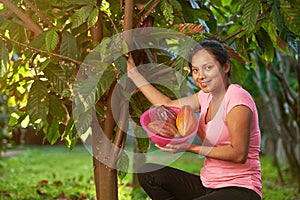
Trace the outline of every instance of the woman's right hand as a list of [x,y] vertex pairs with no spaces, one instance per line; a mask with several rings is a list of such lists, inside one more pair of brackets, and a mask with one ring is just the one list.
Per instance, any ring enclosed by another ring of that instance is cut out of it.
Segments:
[[133,59],[130,53],[127,60],[127,67],[128,77],[132,79],[134,76],[135,71],[136,73],[136,67]]

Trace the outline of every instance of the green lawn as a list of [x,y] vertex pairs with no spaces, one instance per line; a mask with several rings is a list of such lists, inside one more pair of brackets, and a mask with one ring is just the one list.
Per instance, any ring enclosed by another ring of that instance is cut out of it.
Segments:
[[[90,154],[84,146],[76,146],[72,151],[68,151],[65,146],[42,146],[40,147],[29,147],[17,148],[20,154],[5,158],[0,161],[0,199],[49,199],[56,199],[60,198],[69,199],[95,199],[95,194],[93,177],[92,162]],[[267,157],[261,157],[262,164],[263,190],[265,200],[296,200],[300,199],[300,195],[296,196],[295,188],[289,184],[284,186],[278,184],[277,174],[272,164],[272,159]],[[196,155],[186,153],[171,165],[194,173],[198,173],[200,167],[203,159],[199,159]],[[128,174],[119,185],[119,200],[137,199],[135,200],[147,199],[144,192],[139,189],[132,192],[131,188],[126,185],[131,182],[132,174]]]

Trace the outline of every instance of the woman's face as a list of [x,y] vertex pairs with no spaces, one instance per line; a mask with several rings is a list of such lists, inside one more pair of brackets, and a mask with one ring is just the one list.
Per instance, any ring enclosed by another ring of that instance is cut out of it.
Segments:
[[207,93],[209,92],[213,93],[218,91],[227,87],[228,80],[228,76],[227,74],[230,69],[230,68],[229,64],[225,64],[224,68],[221,65],[214,57],[211,53],[204,49],[199,51],[193,56],[191,63],[192,67],[192,75],[196,85],[200,87],[202,91]]

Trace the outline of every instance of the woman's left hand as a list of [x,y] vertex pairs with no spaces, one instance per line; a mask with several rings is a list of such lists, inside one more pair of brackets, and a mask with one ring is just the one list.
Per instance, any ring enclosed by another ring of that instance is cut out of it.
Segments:
[[182,142],[184,143],[174,144],[167,144],[166,146],[162,147],[158,145],[155,146],[157,147],[161,150],[166,152],[175,153],[182,152],[186,152],[189,147],[192,144],[188,142]]

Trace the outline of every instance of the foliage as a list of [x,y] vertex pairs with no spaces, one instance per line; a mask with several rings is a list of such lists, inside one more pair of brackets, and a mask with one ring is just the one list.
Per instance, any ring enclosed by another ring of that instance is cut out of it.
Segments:
[[[12,8],[4,1],[1,10],[1,56],[2,92],[11,93],[10,105],[18,107],[14,112],[21,120],[26,118],[18,112],[22,108],[30,117],[30,123],[36,124],[36,128],[49,127],[43,129],[50,143],[55,143],[59,136],[71,138],[66,140],[67,146],[72,147],[76,141],[76,135],[70,130],[67,134],[65,130],[72,113],[70,108],[71,100],[71,90],[75,71],[88,53],[88,49],[97,44],[97,41],[90,42],[90,29],[98,19],[97,13],[103,12],[103,35],[109,37],[123,29],[118,24],[121,20],[122,12],[115,1],[102,1],[100,7],[95,0],[67,1],[58,1],[36,2],[38,13],[34,14],[34,6],[27,1],[15,3],[18,9],[13,15],[8,11]],[[238,78],[242,80],[245,75],[245,64],[250,63],[249,67],[254,67],[251,63],[251,52],[259,48],[265,60],[272,60],[274,52],[272,48],[277,48],[287,52],[287,46],[278,44],[287,44],[294,48],[298,32],[299,17],[297,11],[298,4],[291,5],[290,1],[245,1],[241,3],[237,1],[226,2],[206,1],[188,3],[182,0],[171,1],[165,0],[159,3],[158,9],[150,7],[150,3],[140,12],[154,9],[155,12],[151,12],[157,26],[177,29],[178,25],[185,22],[197,24],[199,21],[207,25],[206,30],[202,38],[207,37],[221,38],[228,44],[232,43],[232,57],[239,61],[234,61],[237,75],[244,74]],[[112,83],[105,83],[106,79],[99,82],[98,86],[103,88],[99,93],[90,92],[90,97],[97,96],[86,103],[90,106],[95,104]],[[42,31],[38,31],[32,27],[17,32],[28,19],[22,19],[21,21],[9,20],[9,16],[15,19],[21,16],[22,12],[26,12],[26,16],[34,21],[34,25]],[[183,70],[183,65],[175,59],[175,69]],[[105,55],[104,51],[113,50],[107,42],[106,49],[100,49],[99,53]],[[124,63],[120,66],[115,61],[116,70],[124,71]],[[54,107],[63,111],[58,115],[50,111]],[[203,26],[196,32],[190,32],[193,36],[203,32]],[[193,30],[191,25],[183,27],[180,31]],[[49,130],[54,131],[56,135],[48,136]],[[84,133],[89,125],[84,125],[82,132]],[[218,25],[212,18],[218,20]],[[88,91],[84,86],[82,91]],[[180,17],[185,20],[180,22]],[[234,53],[235,49],[239,54]],[[48,7],[52,9],[50,13]],[[25,97],[29,97],[27,102]]]
[[[59,138],[64,140],[68,148],[72,149],[80,136],[89,133],[93,119],[92,111],[96,111],[98,120],[102,126],[107,119],[109,92],[126,72],[126,58],[122,53],[126,52],[127,45],[122,43],[112,43],[111,37],[124,31],[124,1],[106,0],[41,0],[31,1],[1,0],[0,7],[0,80],[1,92],[8,96],[8,104],[13,110],[11,114],[9,123],[10,127],[34,125],[37,130],[42,130],[50,144],[55,144]],[[232,58],[233,81],[243,83],[249,74],[249,69],[257,69],[252,55],[257,54],[266,62],[273,62],[275,49],[281,52],[288,54],[298,51],[297,41],[299,41],[299,3],[291,0],[269,0],[265,1],[253,0],[240,1],[236,0],[227,1],[207,0],[202,1],[192,0],[154,0],[148,1],[136,0],[131,16],[133,28],[141,27],[158,27],[176,30],[189,35],[195,40],[210,39],[216,39],[224,43]],[[135,59],[138,63],[156,63],[169,65],[184,77],[188,76],[187,63],[181,57],[159,49],[150,49],[137,52]],[[143,104],[141,100],[124,93],[123,99],[131,101],[130,108],[130,113],[136,120],[145,109],[149,108],[150,104]],[[180,91],[181,87],[187,87],[180,82],[170,82],[173,88],[157,87],[168,96],[173,97],[173,91]],[[119,142],[122,134],[116,122],[111,122],[113,132],[105,134],[115,142]],[[153,74],[150,70],[144,74]],[[121,162],[126,166],[126,160]],[[148,148],[143,145],[142,149]],[[100,80],[95,79],[102,76]],[[154,78],[159,78],[157,74]]]

